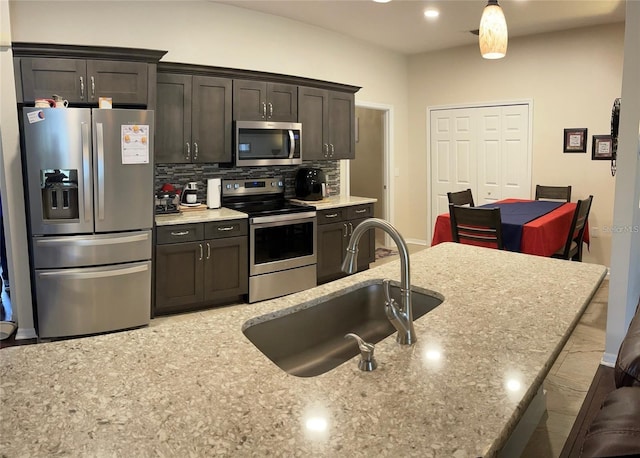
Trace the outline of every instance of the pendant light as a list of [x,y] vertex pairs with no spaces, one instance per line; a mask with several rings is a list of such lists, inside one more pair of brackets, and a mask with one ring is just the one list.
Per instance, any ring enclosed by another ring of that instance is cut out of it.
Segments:
[[489,0],[483,11],[480,23],[479,32],[479,46],[483,58],[488,59],[499,59],[505,56],[507,49],[508,36],[506,20],[502,9],[499,5],[497,0]]

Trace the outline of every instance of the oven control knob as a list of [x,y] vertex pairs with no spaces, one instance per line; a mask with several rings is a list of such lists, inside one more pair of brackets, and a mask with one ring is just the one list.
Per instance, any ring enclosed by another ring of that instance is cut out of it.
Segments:
[[279,181],[278,184],[279,187],[282,187],[283,186],[283,182],[281,181]]
[[231,189],[232,185],[231,187],[231,184],[226,184],[226,189]]
[[234,189],[239,189],[240,185],[237,183],[234,184]]
[[276,183],[275,182],[271,182],[271,186],[274,187],[276,186]]

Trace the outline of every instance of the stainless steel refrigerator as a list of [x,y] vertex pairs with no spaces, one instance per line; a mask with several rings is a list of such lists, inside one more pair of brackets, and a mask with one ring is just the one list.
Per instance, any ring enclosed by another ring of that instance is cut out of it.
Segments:
[[23,162],[29,219],[31,262],[39,337],[48,338],[85,335],[142,326],[149,323],[151,306],[151,269],[154,196],[153,191],[153,150],[154,112],[148,110],[69,108],[23,108],[22,130],[23,140]]

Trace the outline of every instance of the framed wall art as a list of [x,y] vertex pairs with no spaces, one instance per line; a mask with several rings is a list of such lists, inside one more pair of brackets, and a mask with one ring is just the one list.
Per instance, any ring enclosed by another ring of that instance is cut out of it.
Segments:
[[613,157],[613,141],[611,135],[593,135],[592,144],[592,160],[611,160]]
[[566,153],[582,153],[586,152],[587,128],[574,128],[570,129],[564,129],[564,142],[563,151]]

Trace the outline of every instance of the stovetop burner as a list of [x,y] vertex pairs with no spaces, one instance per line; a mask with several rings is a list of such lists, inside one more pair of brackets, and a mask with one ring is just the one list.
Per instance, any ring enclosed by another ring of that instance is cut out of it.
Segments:
[[178,210],[177,205],[169,203],[170,204],[160,204],[155,206],[155,213],[156,215],[167,214],[172,214],[181,212]]
[[246,213],[250,216],[261,216],[281,214],[303,212],[315,210],[313,207],[303,206],[294,204],[284,199],[280,200],[268,200],[236,202],[228,202],[224,203],[225,207],[245,213]]
[[313,211],[316,208],[305,206],[297,205],[290,202],[284,197],[284,180],[281,176],[274,178],[255,179],[237,180],[223,180],[222,187],[222,206],[246,213],[251,217]]

